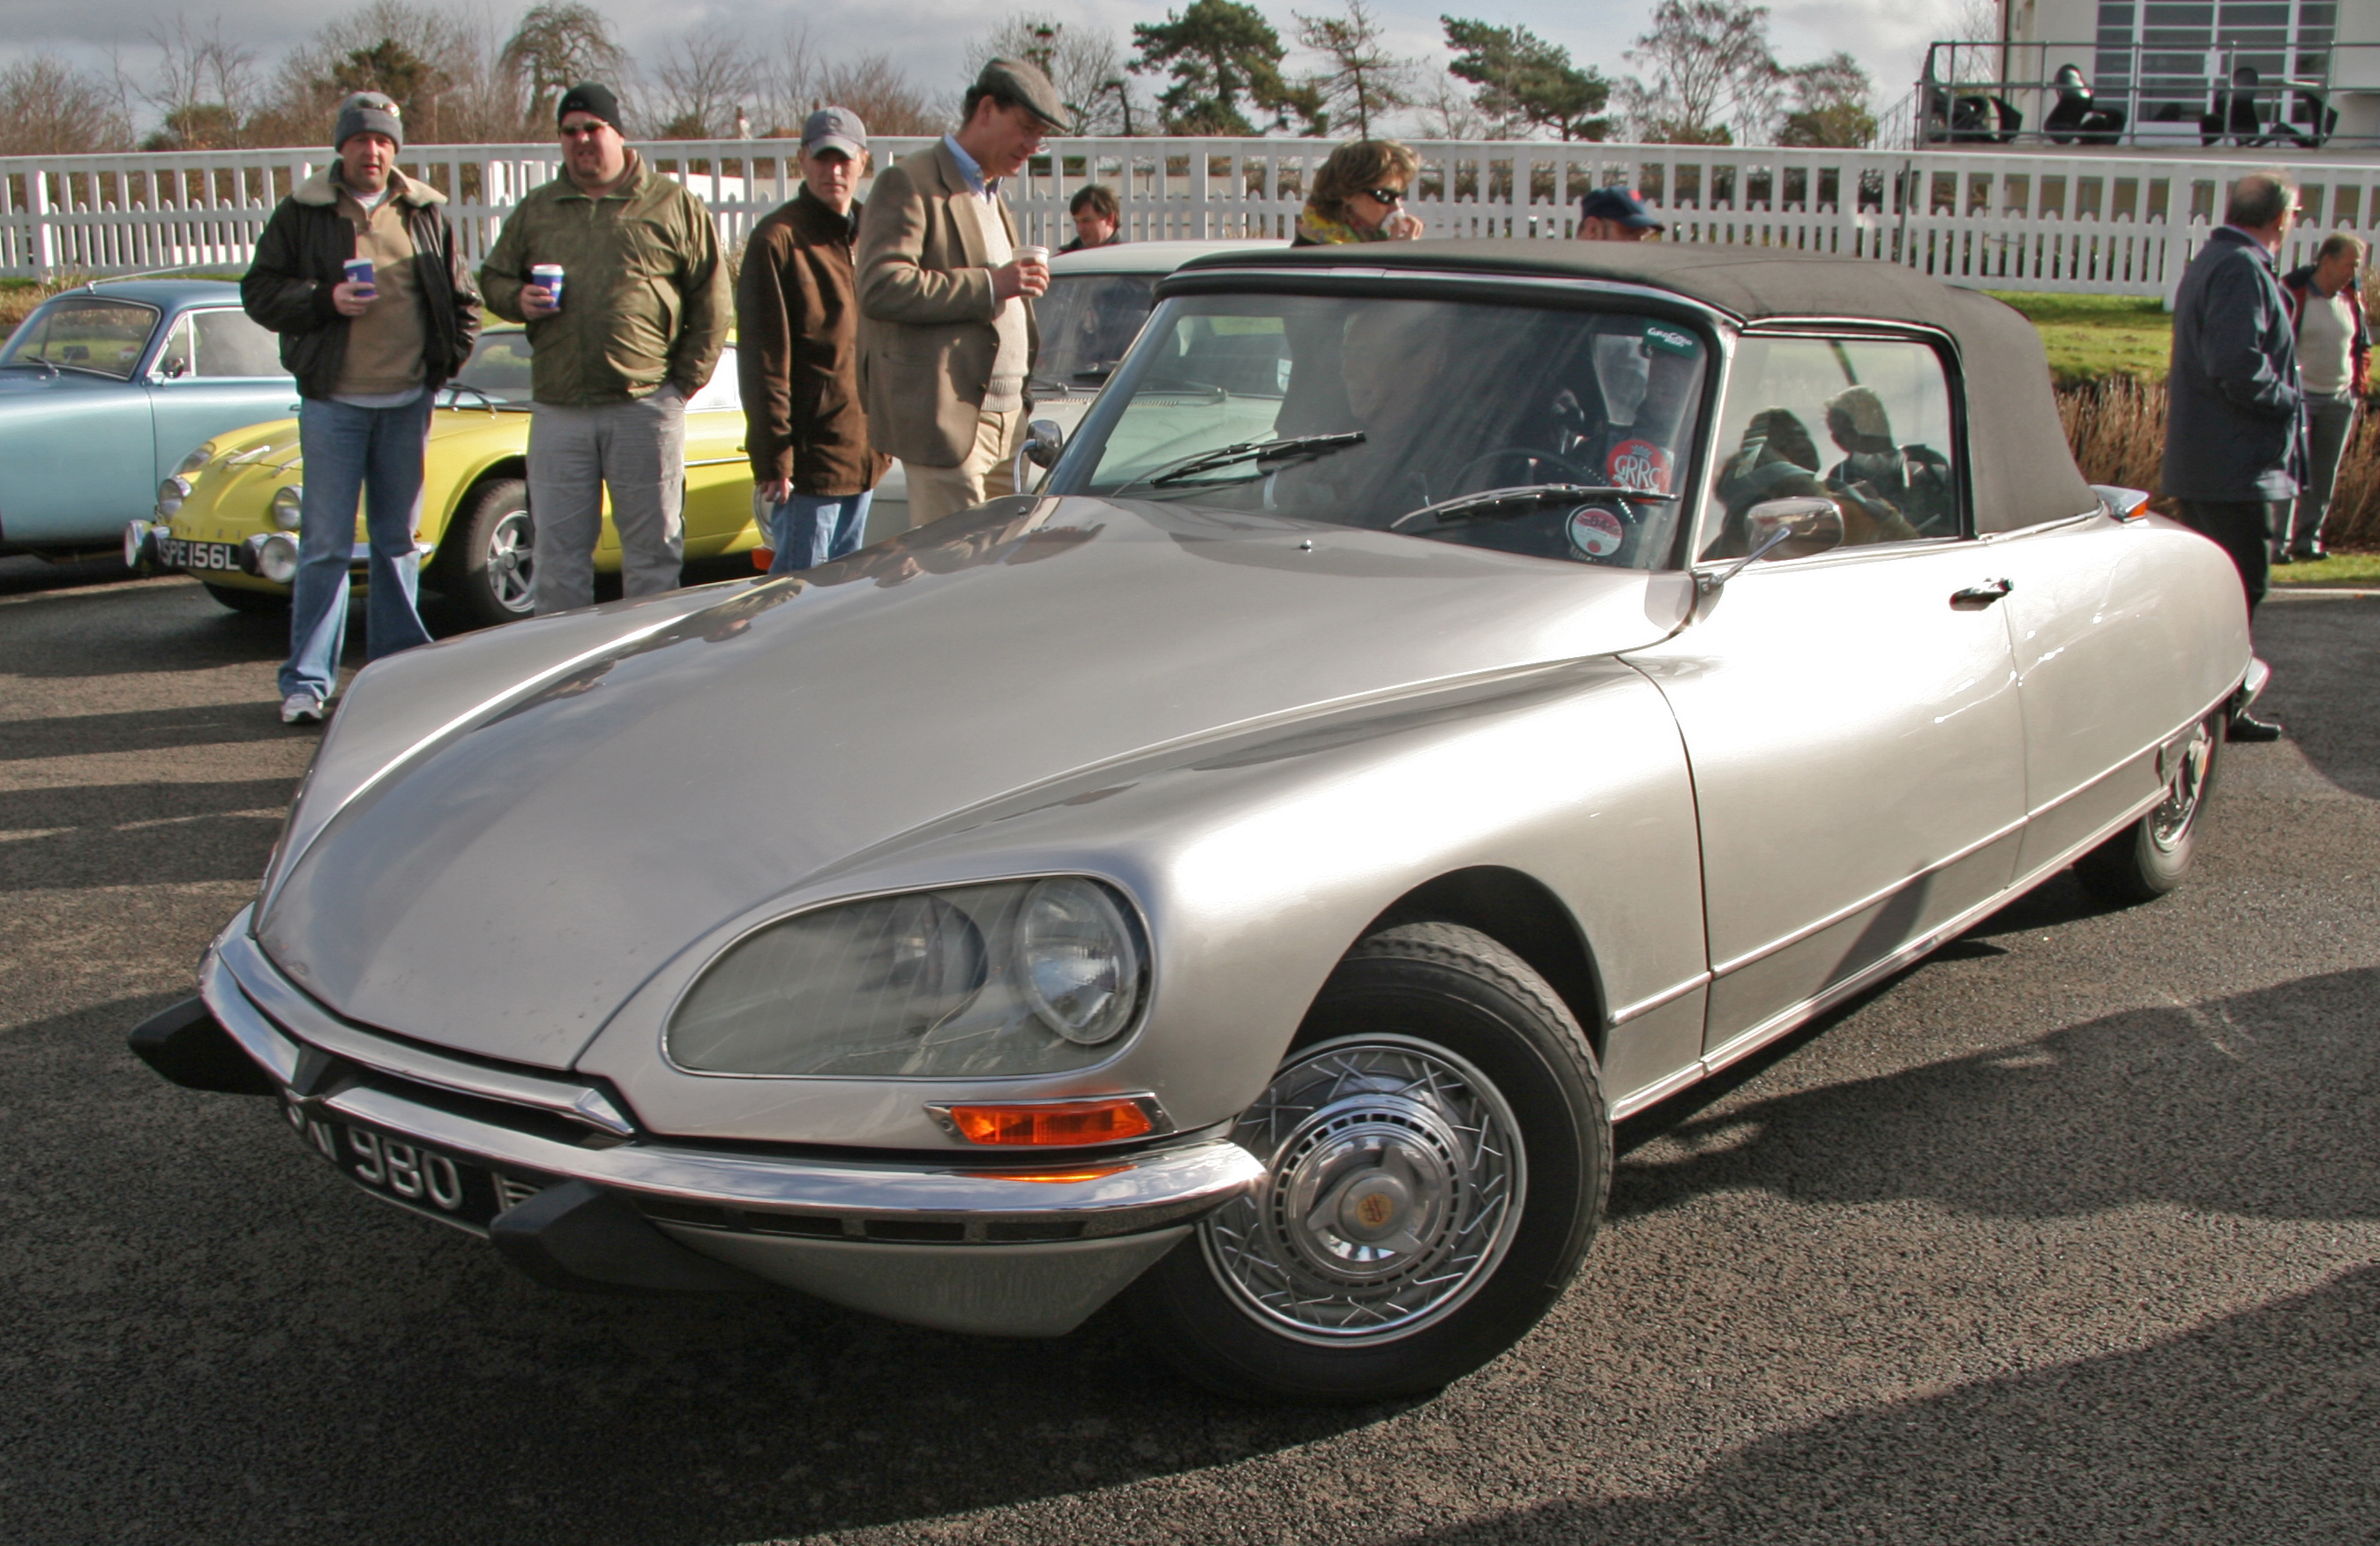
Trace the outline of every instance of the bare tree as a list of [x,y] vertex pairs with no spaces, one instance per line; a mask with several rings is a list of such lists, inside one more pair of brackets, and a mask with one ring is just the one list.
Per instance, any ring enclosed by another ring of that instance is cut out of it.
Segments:
[[1623,83],[1623,103],[1634,137],[1644,142],[1700,143],[1757,143],[1766,139],[1779,110],[1784,78],[1768,43],[1767,7],[1739,0],[1659,0],[1651,27],[1623,56],[1648,76]]
[[626,76],[630,63],[601,14],[578,0],[542,0],[527,11],[501,51],[501,64],[522,79],[528,99],[527,117],[533,122],[550,122],[558,97],[577,82],[597,79],[617,84]]
[[460,5],[443,10],[409,0],[372,0],[362,7],[328,23],[283,58],[266,105],[250,121],[255,143],[311,144],[326,130],[338,102],[354,89],[380,89],[400,102],[409,143],[504,141],[543,133],[525,121],[526,95],[521,79],[504,64],[494,22],[489,13]]
[[1373,120],[1414,103],[1414,66],[1389,49],[1383,27],[1365,0],[1346,0],[1343,16],[1294,14],[1298,44],[1321,55],[1326,66],[1308,79],[1336,123],[1342,127],[1352,117],[1357,139],[1371,139]]
[[201,28],[193,25],[183,12],[169,20],[158,19],[144,33],[162,54],[150,87],[135,91],[163,119],[162,128],[143,143],[148,149],[212,149],[241,144],[258,93],[255,50],[226,38],[220,15]]
[[784,22],[774,47],[763,49],[756,67],[757,124],[764,137],[796,138],[808,113],[826,103],[817,96],[815,87],[822,64],[806,24],[796,19]]
[[725,137],[738,108],[759,97],[761,74],[746,41],[737,30],[718,23],[710,23],[672,40],[664,47],[653,72],[661,101],[654,115],[660,138],[695,139]]
[[952,105],[932,101],[886,54],[864,54],[820,69],[814,83],[820,101],[843,105],[859,115],[872,135],[927,135],[943,132],[955,114]]
[[1474,99],[1474,87],[1441,67],[1425,78],[1415,92],[1419,139],[1433,140],[1485,139],[1490,137],[1492,127]]
[[131,148],[131,123],[107,82],[78,69],[58,57],[44,53],[0,68],[0,155],[93,153]]
[[969,41],[966,51],[972,72],[995,56],[1026,58],[1049,76],[1061,100],[1075,116],[1075,133],[1110,136],[1124,130],[1124,121],[1136,108],[1122,49],[1112,34],[1067,23],[1040,13],[1014,12],[987,37]]

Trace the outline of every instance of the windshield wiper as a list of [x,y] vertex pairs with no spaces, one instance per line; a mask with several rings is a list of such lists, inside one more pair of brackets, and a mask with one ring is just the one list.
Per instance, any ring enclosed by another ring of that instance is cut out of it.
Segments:
[[1363,442],[1368,438],[1364,431],[1348,431],[1240,442],[1188,456],[1123,485],[1107,497],[1113,498],[1142,485],[1157,487],[1218,467],[1246,461],[1262,463],[1322,455]]
[[1480,517],[1508,507],[1603,498],[1674,501],[1679,495],[1613,485],[1595,486],[1558,483],[1510,487],[1487,490],[1436,502],[1409,512],[1391,522],[1387,529],[1397,530],[1427,516],[1442,522]]

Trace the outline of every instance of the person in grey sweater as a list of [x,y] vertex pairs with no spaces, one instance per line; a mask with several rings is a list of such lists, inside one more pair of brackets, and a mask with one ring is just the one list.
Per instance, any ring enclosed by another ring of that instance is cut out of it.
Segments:
[[[2304,463],[2303,404],[2291,313],[2276,274],[2274,260],[2296,214],[2296,188],[2286,173],[2274,170],[2246,174],[2230,189],[2223,226],[2215,231],[2182,277],[2175,301],[2168,431],[2161,475],[2162,491],[2180,502],[2180,519],[2224,547],[2239,570],[2251,613],[2265,593],[2272,533],[2286,532]],[[2240,711],[2230,717],[2229,739],[2268,742],[2280,736],[2280,727]]]

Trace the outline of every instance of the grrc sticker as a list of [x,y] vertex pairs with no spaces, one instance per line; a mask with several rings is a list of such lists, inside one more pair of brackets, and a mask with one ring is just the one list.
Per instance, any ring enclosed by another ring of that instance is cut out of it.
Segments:
[[1684,330],[1649,322],[1645,328],[1644,340],[1648,349],[1667,353],[1678,356],[1691,358],[1699,354],[1699,347],[1694,337]]
[[1651,441],[1641,439],[1630,439],[1614,447],[1608,460],[1607,472],[1610,482],[1619,487],[1656,493],[1669,492],[1672,464],[1668,453]]
[[1572,548],[1583,557],[1597,560],[1608,558],[1618,552],[1624,541],[1625,530],[1621,518],[1609,509],[1597,506],[1585,506],[1573,511],[1568,518],[1567,536]]

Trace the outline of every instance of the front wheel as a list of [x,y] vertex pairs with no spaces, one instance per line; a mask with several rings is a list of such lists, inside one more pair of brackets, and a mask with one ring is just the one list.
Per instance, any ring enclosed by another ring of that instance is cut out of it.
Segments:
[[2184,879],[2193,858],[2198,820],[2215,779],[2223,739],[2223,715],[2219,713],[2195,726],[2167,755],[2167,786],[2160,803],[2130,827],[2084,856],[2075,866],[2078,878],[2095,894],[2112,902],[2131,903],[2153,900],[2174,889]]
[[1537,972],[1486,935],[1456,925],[1421,923],[1386,930],[1357,944],[1330,979],[1271,1082],[1236,1123],[1233,1137],[1267,1166],[1256,1188],[1215,1213],[1133,1286],[1130,1302],[1160,1349],[1188,1378],[1226,1395],[1262,1401],[1365,1402],[1432,1391],[1493,1359],[1535,1325],[1571,1280],[1603,1214],[1610,1168],[1610,1132],[1594,1057],[1574,1020]]
[[516,478],[492,478],[472,489],[450,524],[439,559],[441,586],[461,605],[474,627],[491,626],[528,617],[533,611],[534,525],[528,510],[527,482]]

